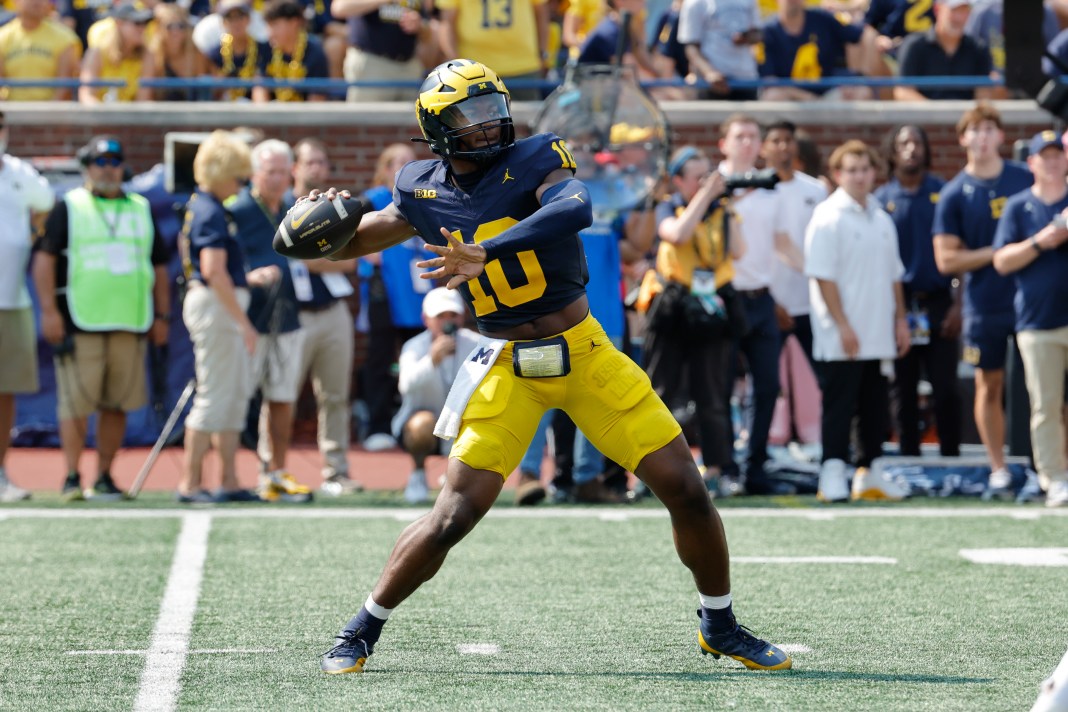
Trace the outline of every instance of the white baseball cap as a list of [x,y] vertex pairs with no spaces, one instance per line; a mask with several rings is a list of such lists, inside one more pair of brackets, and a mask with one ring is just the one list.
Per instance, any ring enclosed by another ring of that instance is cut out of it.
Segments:
[[422,306],[423,314],[431,318],[436,317],[444,313],[451,312],[463,315],[464,311],[464,302],[458,291],[443,287],[439,287],[432,290],[425,295]]

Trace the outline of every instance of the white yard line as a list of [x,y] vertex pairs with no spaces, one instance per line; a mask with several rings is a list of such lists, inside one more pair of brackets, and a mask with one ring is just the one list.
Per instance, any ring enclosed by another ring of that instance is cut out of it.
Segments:
[[[18,507],[0,511],[0,518],[85,519],[147,519],[172,518],[201,514],[222,519],[264,518],[269,519],[391,519],[405,521],[419,517],[427,512],[427,508],[321,508],[292,505],[281,507],[251,504],[247,508],[191,509],[143,509],[127,508],[123,505],[105,509],[55,509]],[[903,506],[851,508],[844,504],[840,507],[816,508],[724,508],[718,510],[721,517],[727,519],[807,519],[820,520],[882,518],[956,519],[991,518],[1035,519],[1050,517],[1068,517],[1068,508],[992,507],[915,507]],[[578,519],[585,518],[619,520],[621,515],[627,519],[666,519],[667,513],[665,509],[584,507],[546,507],[522,509],[504,507],[491,509],[485,517],[496,519]]]
[[176,708],[181,676],[188,652],[191,629],[198,604],[210,529],[213,515],[204,512],[182,514],[182,523],[166,588],[148,651],[137,697],[133,708],[135,712],[164,711],[168,712]]
[[500,649],[499,645],[491,643],[472,643],[468,644],[458,644],[456,647],[458,653],[465,655],[495,655],[499,653]]
[[871,556],[740,556],[731,558],[731,563],[786,564],[872,564],[893,565],[897,564],[897,559],[889,557]]
[[1039,548],[998,548],[976,549],[961,549],[959,553],[964,558],[973,563],[980,564],[1006,565],[1036,567],[1068,567],[1068,548]]
[[785,644],[777,645],[781,650],[789,654],[806,653],[812,652],[812,650],[809,646],[802,644],[798,644]]
[[[203,649],[189,650],[187,655],[216,654],[262,654],[277,653],[277,649],[263,648],[232,648],[228,649],[220,648],[215,649]],[[143,650],[108,650],[74,650],[66,651],[66,655],[77,656],[102,655],[145,655],[149,651]]]

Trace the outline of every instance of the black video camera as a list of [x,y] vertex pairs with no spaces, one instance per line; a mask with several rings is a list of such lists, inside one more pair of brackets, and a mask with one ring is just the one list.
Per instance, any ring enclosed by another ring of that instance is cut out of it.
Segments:
[[742,173],[728,175],[724,177],[725,186],[725,190],[729,192],[740,189],[759,188],[772,189],[780,180],[780,179],[775,169],[766,169],[762,170],[753,170]]
[[457,325],[453,322],[447,322],[442,325],[442,334],[447,336],[451,336],[455,334],[458,329]]

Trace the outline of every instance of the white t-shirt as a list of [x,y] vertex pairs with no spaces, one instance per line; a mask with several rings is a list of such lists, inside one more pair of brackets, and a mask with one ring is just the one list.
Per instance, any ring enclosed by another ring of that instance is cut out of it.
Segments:
[[[822,182],[806,174],[796,172],[791,180],[778,183],[774,189],[780,196],[777,231],[788,234],[800,254],[804,253],[805,232],[816,206],[827,198],[827,190]],[[808,280],[805,275],[789,266],[781,258],[775,260],[774,277],[771,284],[771,292],[775,300],[792,316],[806,315],[810,312]]]
[[31,302],[25,278],[32,245],[31,236],[30,211],[46,212],[51,209],[55,201],[55,195],[47,181],[28,163],[9,155],[3,155],[0,173],[0,309],[18,309],[31,307]]
[[761,27],[762,23],[756,0],[683,0],[679,15],[678,40],[680,44],[700,44],[701,53],[715,69],[730,79],[756,79],[758,75],[757,63],[750,44],[736,45],[731,38],[736,34]]
[[775,262],[779,260],[775,247],[775,234],[781,202],[780,197],[774,190],[757,189],[739,197],[732,203],[732,209],[737,218],[738,229],[745,241],[746,249],[741,259],[734,260],[735,275],[732,282],[735,288],[742,290],[751,290],[770,287],[775,275]]
[[805,236],[805,273],[810,278],[814,359],[824,361],[847,361],[842,349],[839,331],[828,310],[816,278],[834,282],[838,289],[844,313],[859,342],[858,361],[896,358],[894,326],[896,304],[893,284],[903,278],[905,270],[899,256],[895,225],[876,199],[869,194],[866,207],[862,207],[843,190],[839,188],[825,201],[816,207]]

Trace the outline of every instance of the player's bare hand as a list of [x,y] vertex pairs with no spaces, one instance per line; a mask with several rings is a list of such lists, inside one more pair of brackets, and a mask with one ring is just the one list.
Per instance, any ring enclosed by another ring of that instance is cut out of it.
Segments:
[[307,196],[303,196],[297,200],[297,203],[307,200],[312,202],[316,201],[321,197],[328,201],[331,201],[340,196],[347,200],[352,198],[350,191],[346,189],[339,190],[334,187],[330,187],[325,192],[318,189],[312,189]]
[[895,340],[898,358],[905,356],[911,348],[911,336],[907,320],[903,318],[899,318],[895,320]]
[[426,269],[433,267],[433,271],[420,274],[421,278],[433,280],[449,278],[446,286],[450,289],[455,289],[465,282],[475,279],[483,272],[486,260],[486,250],[480,245],[462,243],[444,227],[440,231],[447,241],[447,246],[427,244],[427,249],[439,256],[428,260],[418,262],[417,267]]
[[278,281],[281,277],[281,273],[279,267],[275,265],[270,265],[258,268],[247,273],[246,278],[250,285],[256,287],[266,287]]
[[851,360],[855,359],[859,353],[859,341],[852,327],[848,324],[839,325],[841,346],[846,357]]

